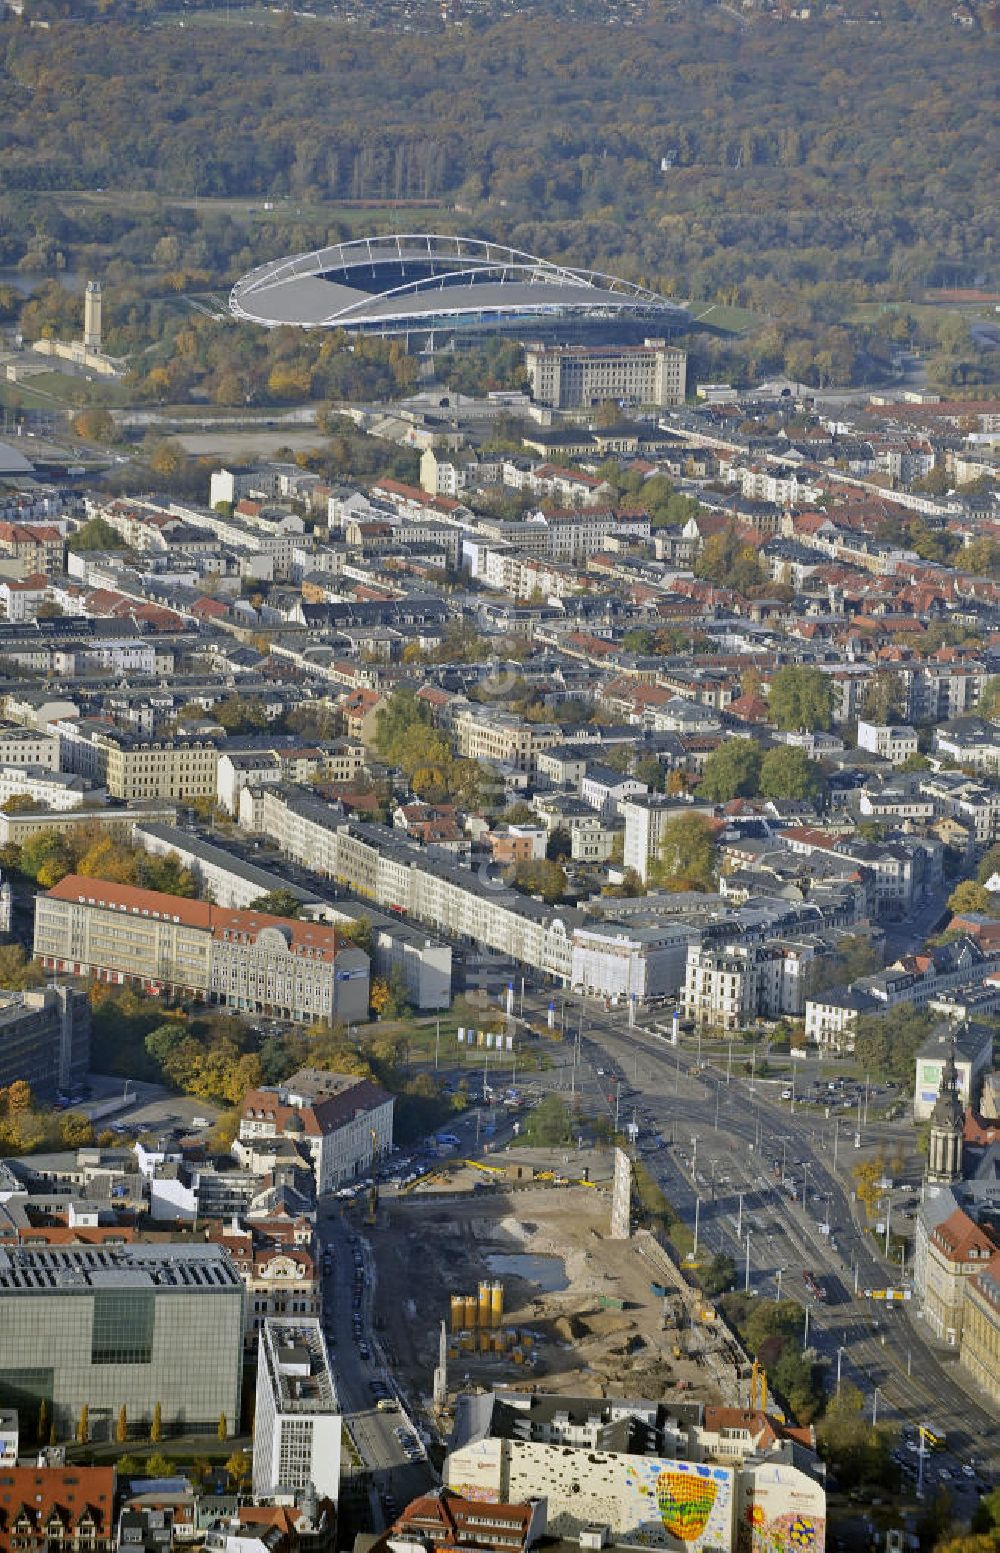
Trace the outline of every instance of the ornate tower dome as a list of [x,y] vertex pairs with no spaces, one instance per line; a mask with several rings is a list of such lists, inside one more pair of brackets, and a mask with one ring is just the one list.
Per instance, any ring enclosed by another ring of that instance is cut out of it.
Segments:
[[958,1093],[958,1078],[955,1060],[955,1047],[953,1039],[942,1071],[939,1093],[931,1116],[927,1178],[929,1182],[949,1184],[961,1178],[962,1170],[962,1150],[965,1119],[963,1106]]

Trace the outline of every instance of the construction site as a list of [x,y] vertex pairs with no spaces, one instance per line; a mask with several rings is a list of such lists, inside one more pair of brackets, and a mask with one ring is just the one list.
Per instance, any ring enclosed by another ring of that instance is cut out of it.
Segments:
[[439,1355],[446,1355],[446,1384],[438,1394],[499,1383],[596,1396],[614,1392],[731,1403],[748,1400],[749,1375],[741,1352],[710,1304],[688,1285],[655,1238],[644,1229],[612,1238],[613,1150],[597,1149],[574,1153],[511,1149],[487,1172],[480,1163],[461,1162],[409,1194],[383,1199],[377,1224],[368,1231],[377,1265],[379,1318],[386,1352],[415,1394],[429,1398]]

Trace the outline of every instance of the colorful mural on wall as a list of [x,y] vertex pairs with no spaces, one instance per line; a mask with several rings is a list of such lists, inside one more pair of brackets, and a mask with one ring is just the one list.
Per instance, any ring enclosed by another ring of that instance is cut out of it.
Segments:
[[779,1464],[768,1464],[758,1468],[744,1490],[739,1515],[737,1553],[825,1553],[825,1495],[822,1488],[802,1473]]
[[733,1478],[731,1469],[670,1460],[637,1458],[628,1462],[625,1473],[629,1491],[637,1512],[634,1526],[629,1530],[628,1539],[649,1546],[669,1547],[681,1543],[702,1553],[726,1553],[731,1546]]

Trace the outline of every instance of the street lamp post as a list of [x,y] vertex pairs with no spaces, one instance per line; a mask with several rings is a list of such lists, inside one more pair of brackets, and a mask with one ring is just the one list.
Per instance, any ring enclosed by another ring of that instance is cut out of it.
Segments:
[[835,1120],[833,1156],[833,1171],[835,1176],[837,1169],[837,1157],[839,1138],[839,1116]]
[[779,1267],[776,1271],[776,1290],[775,1301],[780,1303],[781,1293],[781,1281],[783,1272],[783,1268]]
[[804,1165],[803,1182],[803,1196],[802,1201],[803,1211],[805,1211],[807,1206],[807,1189],[808,1177],[810,1166],[810,1162],[806,1161]]
[[697,1257],[699,1237],[700,1209],[700,1198],[696,1196],[695,1213],[694,1234],[693,1255]]
[[714,1130],[717,1132],[719,1128],[720,1101],[721,1092],[719,1087],[717,1084],[716,1093],[715,1120],[714,1125]]
[[743,1202],[743,1192],[738,1194],[738,1212],[737,1239],[742,1241],[742,1224]]
[[810,1316],[810,1309],[807,1304],[804,1309],[803,1353],[808,1347]]
[[873,1396],[872,1421],[873,1428],[877,1426],[878,1403],[879,1397],[879,1388],[875,1385]]
[[436,1024],[435,1055],[434,1061],[435,1071],[439,1066],[440,1027],[440,1018],[438,1018]]
[[842,1357],[845,1350],[844,1346],[839,1346],[837,1350],[836,1387],[836,1393],[839,1397],[841,1389]]
[[745,1285],[745,1292],[749,1294],[750,1288],[750,1252],[751,1236],[748,1230],[746,1237]]

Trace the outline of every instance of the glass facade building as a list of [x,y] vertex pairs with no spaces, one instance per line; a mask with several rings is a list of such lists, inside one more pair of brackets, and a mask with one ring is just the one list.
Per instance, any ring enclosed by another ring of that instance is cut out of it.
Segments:
[[147,1432],[157,1403],[165,1432],[215,1432],[222,1414],[232,1432],[239,1426],[243,1342],[244,1286],[227,1253],[221,1247],[131,1244],[89,1248],[0,1248],[0,1407],[16,1407],[33,1417],[44,1397],[60,1440],[73,1436],[86,1403],[91,1440],[112,1439],[120,1406],[125,1405],[130,1431]]

